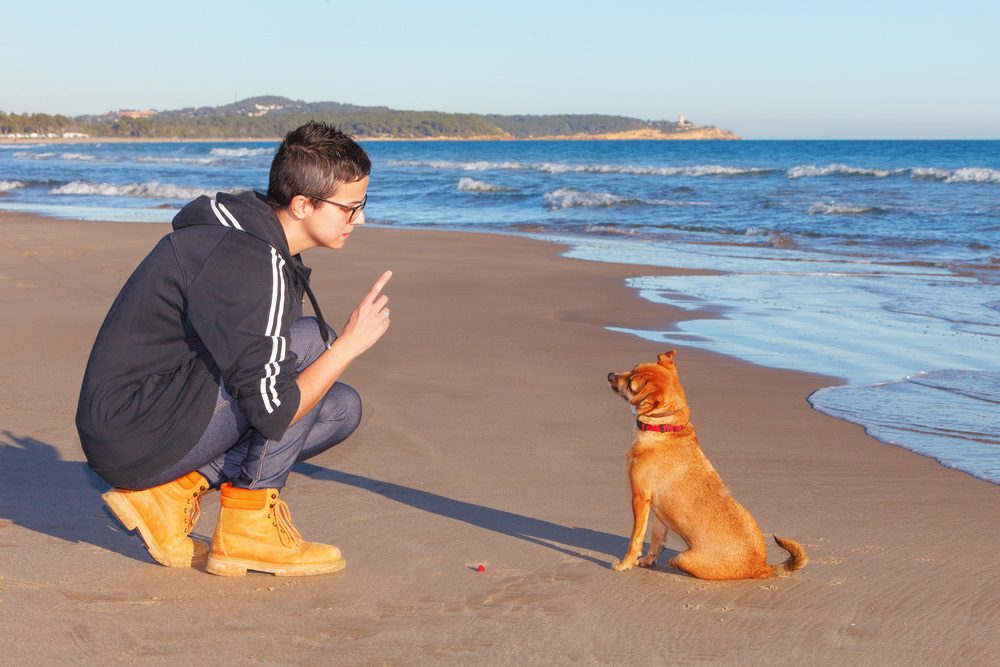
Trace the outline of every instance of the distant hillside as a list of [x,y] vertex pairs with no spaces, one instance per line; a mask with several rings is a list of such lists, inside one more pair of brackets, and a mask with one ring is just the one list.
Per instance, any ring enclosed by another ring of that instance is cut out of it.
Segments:
[[119,137],[156,139],[183,138],[275,138],[311,119],[326,121],[361,139],[517,139],[559,138],[740,139],[732,132],[682,121],[648,121],[620,116],[600,115],[524,115],[468,114],[427,111],[407,111],[332,102],[307,102],[276,96],[259,96],[216,107],[196,107],[168,111],[146,110],[121,110],[107,114],[71,117],[43,114],[0,114],[0,135],[10,135],[82,133],[94,137]]

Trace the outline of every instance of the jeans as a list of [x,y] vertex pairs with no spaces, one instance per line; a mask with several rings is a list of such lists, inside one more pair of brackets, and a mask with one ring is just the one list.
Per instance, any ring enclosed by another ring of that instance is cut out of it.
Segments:
[[[337,381],[314,408],[288,429],[280,440],[269,440],[251,429],[231,396],[220,386],[216,408],[207,428],[193,449],[174,465],[144,482],[139,488],[149,488],[174,480],[194,470],[202,474],[214,488],[227,481],[236,487],[252,489],[265,488],[282,488],[293,465],[316,455],[343,441],[356,430],[361,418],[362,406],[359,394],[350,386]],[[302,317],[291,325],[289,336],[289,348],[297,355],[299,372],[317,359],[326,348],[313,317]],[[331,330],[331,342],[337,335]]]

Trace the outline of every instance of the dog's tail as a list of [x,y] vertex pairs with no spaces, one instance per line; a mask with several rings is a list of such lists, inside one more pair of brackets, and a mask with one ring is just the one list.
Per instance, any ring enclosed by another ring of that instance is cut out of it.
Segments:
[[779,576],[804,568],[807,564],[809,559],[804,547],[796,541],[789,539],[780,537],[776,535],[771,535],[779,546],[790,554],[789,558],[782,564],[774,567],[774,575]]

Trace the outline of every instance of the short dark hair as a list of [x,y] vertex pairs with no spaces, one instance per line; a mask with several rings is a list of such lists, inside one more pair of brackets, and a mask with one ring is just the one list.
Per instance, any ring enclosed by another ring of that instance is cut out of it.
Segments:
[[310,121],[286,134],[271,164],[267,197],[268,203],[275,209],[287,207],[294,196],[323,197],[329,196],[341,183],[355,182],[370,174],[371,162],[365,151],[351,137],[325,122]]

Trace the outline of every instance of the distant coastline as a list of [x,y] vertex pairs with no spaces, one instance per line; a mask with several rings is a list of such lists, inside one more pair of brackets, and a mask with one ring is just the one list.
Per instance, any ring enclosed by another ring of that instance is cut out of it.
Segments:
[[[446,141],[513,141],[517,142],[546,141],[621,141],[634,140],[660,141],[743,140],[739,136],[727,131],[714,129],[679,134],[626,132],[589,135],[585,134],[523,137],[489,135],[467,136],[452,136],[448,135],[419,137],[401,137],[352,135],[360,142],[393,142],[416,141],[423,142]],[[82,138],[77,137],[69,138],[49,137],[27,138],[10,138],[0,134],[0,144],[77,144],[100,143],[239,143],[243,142],[280,143],[282,137],[135,137],[97,136]]]
[[201,107],[176,110],[124,109],[103,114],[69,117],[61,115],[0,113],[0,142],[83,142],[123,140],[161,141],[276,141],[287,132],[309,120],[325,121],[364,141],[416,141],[605,140],[740,140],[733,131],[693,123],[680,116],[677,121],[653,120],[598,114],[509,115],[396,110],[385,107],[369,107],[333,102],[307,102],[274,96],[261,96],[215,107]]

